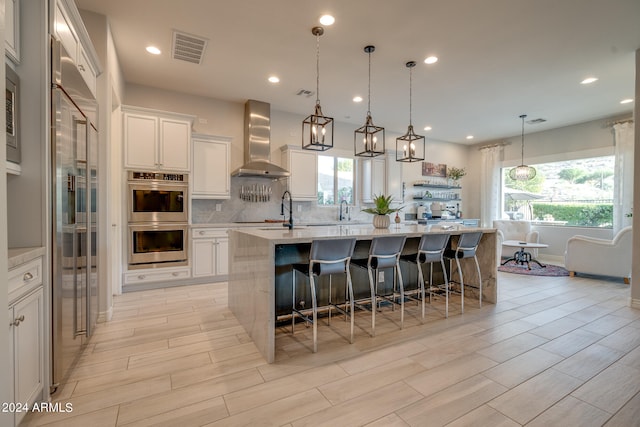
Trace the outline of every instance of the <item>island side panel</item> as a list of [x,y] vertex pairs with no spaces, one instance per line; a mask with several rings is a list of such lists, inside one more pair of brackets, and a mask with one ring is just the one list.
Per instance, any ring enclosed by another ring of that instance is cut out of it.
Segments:
[[[497,299],[497,234],[494,232],[488,232],[484,229],[483,234],[476,253],[482,278],[482,290],[483,302],[496,303]],[[466,258],[460,260],[461,267],[463,272],[464,281],[466,285],[477,286],[478,282],[476,266],[473,258]],[[452,248],[456,247],[460,232],[456,231],[452,236]],[[456,271],[452,279],[459,282],[459,277]],[[472,293],[468,292],[465,285],[465,297],[471,297]],[[456,269],[454,260],[453,265],[453,272]]]
[[230,230],[228,300],[229,307],[268,363],[273,363],[275,351],[275,317],[274,246],[269,240],[234,230]]
[[476,256],[477,256],[481,271],[483,286],[483,301],[489,302],[495,304],[497,301],[498,292],[497,275],[497,267],[498,263],[497,252],[497,233],[485,231],[479,244]]

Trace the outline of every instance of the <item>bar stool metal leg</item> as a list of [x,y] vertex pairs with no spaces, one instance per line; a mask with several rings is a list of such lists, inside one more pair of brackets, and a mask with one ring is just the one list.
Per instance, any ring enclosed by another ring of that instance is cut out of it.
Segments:
[[316,289],[314,275],[311,273],[309,276],[309,280],[310,284],[312,301],[312,313],[313,343],[313,353],[317,352],[317,308]]
[[469,258],[473,258],[475,263],[478,276],[479,302],[480,308],[482,304],[482,279],[479,265],[476,254],[482,236],[482,232],[471,232],[461,234],[458,241],[458,245],[455,250],[451,249],[445,251],[445,255],[449,260],[451,279],[453,275],[452,266],[452,260],[455,259],[458,273],[460,280],[461,306],[461,312],[464,312],[464,289],[465,289],[463,273],[460,262],[460,259]]

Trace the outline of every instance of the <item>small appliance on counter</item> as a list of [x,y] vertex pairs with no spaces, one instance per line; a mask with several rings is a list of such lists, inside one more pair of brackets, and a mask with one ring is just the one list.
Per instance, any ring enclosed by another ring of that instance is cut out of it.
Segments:
[[422,205],[417,207],[417,219],[431,219],[433,215],[431,210],[429,206],[428,205],[426,206]]

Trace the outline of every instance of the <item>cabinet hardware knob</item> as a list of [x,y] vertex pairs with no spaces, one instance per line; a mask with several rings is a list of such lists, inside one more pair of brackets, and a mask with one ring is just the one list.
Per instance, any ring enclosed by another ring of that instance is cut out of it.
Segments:
[[84,72],[85,70],[84,66],[80,64],[79,63],[78,68],[79,70]]
[[33,274],[29,272],[26,272],[23,276],[23,280],[25,281],[29,281],[33,279]]
[[19,326],[20,323],[24,321],[25,317],[26,316],[22,315],[18,317],[17,317],[12,324],[14,325],[12,326]]
[[145,279],[145,275],[138,275],[138,279],[142,280]]
[[203,231],[199,231],[199,235],[203,235],[206,233]]
[[172,272],[173,277],[174,276],[178,276],[180,274],[177,272]]

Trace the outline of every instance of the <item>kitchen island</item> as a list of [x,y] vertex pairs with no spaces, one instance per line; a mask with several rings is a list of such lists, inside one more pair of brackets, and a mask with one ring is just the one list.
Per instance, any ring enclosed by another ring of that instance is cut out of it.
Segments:
[[[466,227],[458,225],[393,225],[386,229],[376,229],[371,225],[346,225],[342,226],[304,227],[291,229],[281,227],[269,227],[229,230],[229,276],[228,291],[229,307],[267,361],[272,364],[275,359],[275,333],[277,317],[287,311],[291,312],[291,263],[307,262],[310,245],[313,239],[324,239],[354,237],[357,241],[354,257],[366,257],[371,239],[377,236],[402,234],[408,237],[403,253],[415,253],[420,236],[425,233],[443,233],[452,235],[450,242],[453,246],[462,232],[482,231],[483,235],[477,252],[481,270],[483,286],[483,302],[495,303],[497,296],[497,239],[495,229],[489,228]],[[355,298],[361,289],[366,293],[369,285],[365,275],[352,270]],[[461,262],[467,283],[477,283],[473,260],[466,259]],[[405,287],[416,280],[409,273],[405,279]],[[320,306],[323,295],[318,295]],[[342,284],[336,283],[335,288],[340,288]],[[304,299],[304,286],[301,290]]]

